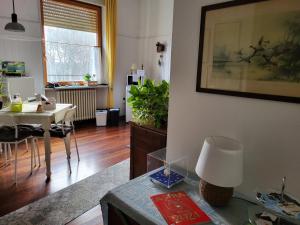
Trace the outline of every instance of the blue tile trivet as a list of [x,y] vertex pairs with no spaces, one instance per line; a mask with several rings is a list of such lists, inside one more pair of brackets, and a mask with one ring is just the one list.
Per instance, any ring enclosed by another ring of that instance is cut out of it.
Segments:
[[184,176],[181,175],[171,170],[170,173],[170,175],[168,176],[165,175],[164,172],[165,169],[162,169],[157,172],[150,175],[151,180],[154,181],[155,181],[164,186],[168,188],[172,187],[173,186],[178,183],[179,183],[184,180]]

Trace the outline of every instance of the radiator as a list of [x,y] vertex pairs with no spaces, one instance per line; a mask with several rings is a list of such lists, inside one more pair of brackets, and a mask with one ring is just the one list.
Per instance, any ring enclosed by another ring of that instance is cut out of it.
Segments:
[[61,90],[57,91],[56,96],[57,103],[67,103],[72,104],[77,106],[77,110],[75,116],[75,121],[91,119],[95,119],[96,105],[96,89],[68,89],[66,90]]

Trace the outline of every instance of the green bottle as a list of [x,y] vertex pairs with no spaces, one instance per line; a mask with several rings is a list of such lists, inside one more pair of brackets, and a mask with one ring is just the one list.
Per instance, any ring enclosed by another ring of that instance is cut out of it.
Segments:
[[11,104],[11,111],[14,112],[22,112],[22,100],[20,96],[20,94],[17,94],[13,95],[13,98]]

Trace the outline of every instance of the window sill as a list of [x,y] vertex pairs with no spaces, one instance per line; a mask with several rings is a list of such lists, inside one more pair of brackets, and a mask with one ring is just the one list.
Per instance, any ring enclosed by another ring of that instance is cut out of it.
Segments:
[[45,88],[46,91],[55,91],[64,90],[73,89],[71,90],[76,89],[93,89],[104,88],[108,88],[108,85],[98,85],[94,86],[64,86],[52,88]]

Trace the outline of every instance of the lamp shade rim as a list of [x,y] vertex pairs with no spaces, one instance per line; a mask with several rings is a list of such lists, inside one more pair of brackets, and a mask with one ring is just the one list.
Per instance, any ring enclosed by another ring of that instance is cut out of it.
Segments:
[[17,32],[24,32],[25,30],[24,26],[21,24],[17,22],[11,22],[5,25],[5,30]]
[[210,136],[208,137],[204,140],[208,142],[211,144],[215,145],[217,149],[225,151],[243,151],[243,145],[238,141],[234,139],[222,136]]

